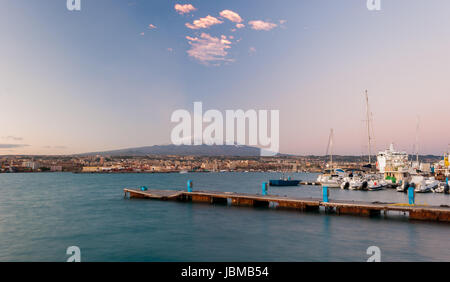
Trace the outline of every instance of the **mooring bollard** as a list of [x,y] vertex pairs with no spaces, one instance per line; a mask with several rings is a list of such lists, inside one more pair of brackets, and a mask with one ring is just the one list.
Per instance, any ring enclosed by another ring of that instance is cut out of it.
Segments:
[[262,195],[265,196],[267,195],[268,191],[268,184],[267,182],[263,182],[262,185]]
[[410,205],[414,205],[415,203],[415,184],[413,183],[411,183],[409,188],[408,189],[408,195],[409,203]]
[[193,184],[192,180],[188,180],[187,183],[187,190],[188,192],[192,192]]
[[327,186],[323,186],[323,202],[328,203],[329,201],[329,190]]

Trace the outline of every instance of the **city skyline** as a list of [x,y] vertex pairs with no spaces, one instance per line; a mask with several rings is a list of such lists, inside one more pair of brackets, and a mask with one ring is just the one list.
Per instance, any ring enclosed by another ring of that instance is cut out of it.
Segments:
[[0,155],[31,154],[73,154],[170,143],[170,133],[174,125],[170,120],[171,114],[180,108],[193,112],[193,102],[202,101],[207,109],[280,110],[280,153],[303,155],[325,155],[330,127],[334,129],[334,154],[355,155],[367,154],[364,90],[368,90],[374,124],[375,152],[386,149],[392,141],[399,150],[413,154],[416,141],[416,118],[420,115],[419,150],[421,155],[431,154],[440,155],[449,147],[450,133],[444,122],[450,119],[450,88],[446,76],[450,67],[450,20],[446,13],[450,5],[441,1],[382,1],[382,11],[368,11],[364,1],[285,1],[282,6],[273,1],[128,1],[82,0],[82,11],[67,11],[65,2],[6,1],[0,13],[0,31],[2,38],[0,49],[0,98],[2,102],[0,125]]

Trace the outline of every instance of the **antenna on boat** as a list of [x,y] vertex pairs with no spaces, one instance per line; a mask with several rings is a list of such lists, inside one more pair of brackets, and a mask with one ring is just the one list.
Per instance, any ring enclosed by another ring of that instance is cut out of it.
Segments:
[[369,101],[368,92],[369,91],[365,90],[366,108],[367,127],[368,135],[368,142],[369,164],[371,164],[371,144],[372,142],[370,126],[370,114]]

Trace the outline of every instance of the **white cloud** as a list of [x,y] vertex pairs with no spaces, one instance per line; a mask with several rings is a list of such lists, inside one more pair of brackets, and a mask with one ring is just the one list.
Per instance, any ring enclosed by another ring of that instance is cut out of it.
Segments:
[[243,20],[238,13],[234,12],[230,10],[222,10],[224,11],[220,12],[220,16],[229,20],[235,23],[241,23]]
[[18,141],[22,141],[23,139],[24,138],[20,137],[9,135],[11,136],[3,136],[2,139],[11,140]]
[[196,10],[196,8],[191,4],[185,4],[183,5],[179,4],[175,4],[174,8],[179,14],[183,14],[192,12]]
[[151,29],[155,29],[158,28],[154,25],[153,24],[149,24],[148,28]]
[[241,29],[239,28],[243,28],[246,26],[244,24],[238,23],[237,25],[236,23],[236,28]]
[[265,22],[260,20],[256,20],[254,21],[250,21],[249,23],[252,29],[257,30],[261,30],[268,31],[278,26],[276,25],[278,24],[267,22]]
[[219,38],[220,37],[214,37],[206,33],[202,33],[200,37],[195,37],[185,36],[188,40],[191,47],[187,52],[189,56],[199,61],[204,64],[211,64],[218,65],[222,62],[229,62],[234,60],[226,58],[228,54],[227,49],[231,48],[232,43],[227,36],[223,35]]
[[216,18],[212,16],[209,15],[205,17],[197,20],[194,20],[193,24],[188,23],[184,24],[189,28],[192,29],[209,28],[209,27],[214,25],[223,23],[223,22]]
[[20,148],[30,146],[26,144],[0,144],[0,149],[9,149]]

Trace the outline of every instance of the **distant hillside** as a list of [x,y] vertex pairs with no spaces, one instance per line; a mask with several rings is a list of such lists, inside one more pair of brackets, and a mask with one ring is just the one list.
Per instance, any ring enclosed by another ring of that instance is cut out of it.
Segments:
[[116,150],[100,152],[95,152],[80,154],[84,156],[88,155],[117,156],[135,156],[158,155],[176,155],[185,156],[189,155],[196,156],[243,156],[247,157],[254,156],[260,156],[260,149],[255,147],[234,145],[182,145],[178,146],[174,145],[156,145],[154,146],[149,146]]
[[[242,157],[259,157],[261,149],[254,147],[242,145],[182,145],[178,146],[174,145],[156,145],[154,146],[149,146],[123,149],[107,151],[78,154],[80,156],[89,156],[93,155],[110,156],[141,156],[154,155],[165,156],[169,155],[190,156],[219,156]],[[333,160],[337,162],[366,162],[369,156],[334,155]],[[427,162],[432,162],[439,161],[442,157],[440,156],[426,155],[419,156],[420,161]],[[317,156],[309,155],[307,158],[325,161],[329,160],[329,156]],[[280,157],[295,156],[290,154],[276,154]],[[376,162],[376,156],[372,156],[372,160]],[[415,156],[410,156],[410,160],[415,159]]]

